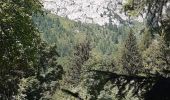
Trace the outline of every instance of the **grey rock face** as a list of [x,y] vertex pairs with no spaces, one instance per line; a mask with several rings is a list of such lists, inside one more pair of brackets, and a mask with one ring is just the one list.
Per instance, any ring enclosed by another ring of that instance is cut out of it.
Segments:
[[44,0],[42,1],[45,9],[49,10],[53,13],[63,17],[67,17],[72,20],[79,21],[86,23],[93,23],[101,25],[103,25],[106,23],[112,22],[114,24],[119,25],[123,21],[128,19],[127,15],[126,17],[122,9],[123,0]]

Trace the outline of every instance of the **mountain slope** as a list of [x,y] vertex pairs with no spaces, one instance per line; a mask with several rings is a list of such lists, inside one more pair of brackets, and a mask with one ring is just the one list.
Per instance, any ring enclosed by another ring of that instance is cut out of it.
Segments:
[[[120,31],[126,31],[125,29],[121,30],[118,29],[117,26],[113,26],[109,28],[107,26],[103,27],[95,24],[82,24],[81,22],[77,22],[70,20],[66,18],[60,17],[53,14],[49,14],[48,12],[48,14],[43,16],[39,15],[33,18],[34,21],[37,25],[40,31],[41,32],[42,32],[41,36],[42,36],[44,40],[51,44],[56,43],[58,48],[57,48],[60,53],[61,56],[70,55],[72,51],[73,46],[83,38],[87,37],[88,40],[91,41],[91,44],[93,48],[97,48],[103,53],[109,53],[114,50],[114,44],[117,44],[118,42],[118,38],[123,34],[118,34],[120,33],[124,33]],[[128,32],[124,32],[125,35]]]

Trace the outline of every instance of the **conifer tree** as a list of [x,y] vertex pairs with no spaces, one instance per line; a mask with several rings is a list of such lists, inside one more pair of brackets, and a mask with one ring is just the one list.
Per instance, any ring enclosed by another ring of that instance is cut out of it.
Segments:
[[149,72],[153,74],[158,73],[164,72],[162,71],[164,70],[168,70],[169,68],[169,62],[167,58],[167,54],[166,51],[167,47],[163,37],[159,37],[158,39],[153,41],[152,43],[146,51],[144,51],[143,59],[144,61],[144,65],[146,69],[149,69]]
[[130,32],[126,41],[125,40],[125,44],[124,47],[122,51],[121,58],[120,63],[121,61],[121,67],[124,69],[122,70],[126,72],[124,73],[131,75],[138,74],[139,72],[142,68],[142,58],[139,52],[137,44],[136,38],[132,32]]
[[74,50],[74,54],[71,60],[72,64],[70,67],[70,68],[67,73],[67,78],[66,80],[74,86],[76,86],[80,81],[81,75],[83,72],[83,65],[85,62],[86,61],[89,59],[90,55],[90,50],[91,50],[89,41],[85,40],[86,41],[77,44],[74,48],[75,52]]

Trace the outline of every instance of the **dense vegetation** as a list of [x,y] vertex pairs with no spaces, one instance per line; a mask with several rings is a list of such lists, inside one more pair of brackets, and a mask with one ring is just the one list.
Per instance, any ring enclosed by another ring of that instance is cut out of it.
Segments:
[[48,45],[44,42],[43,42],[41,38],[38,30],[32,20],[32,15],[38,13],[42,13],[40,1],[28,0],[27,1],[21,0],[1,0],[0,3],[0,45],[1,49],[0,58],[0,70],[1,68],[0,77],[0,100],[12,100],[14,99],[19,100],[23,100],[27,99],[32,100],[36,100],[41,98],[45,98],[46,94],[51,95],[55,89],[57,85],[63,71],[61,66],[57,64],[56,59],[57,61],[58,54],[56,51],[56,47]]
[[0,59],[0,65],[1,69],[0,78],[0,99],[5,100],[78,100],[148,100],[169,100],[170,86],[169,87],[170,79],[169,75],[170,71],[170,49],[169,44],[170,34],[169,36],[170,28],[169,26],[170,20],[168,13],[162,14],[163,8],[168,2],[168,0],[126,0],[127,2],[123,5],[125,13],[132,18],[146,13],[146,19],[143,23],[131,20],[128,24],[113,25],[112,22],[103,26],[72,21],[66,18],[61,17],[42,10],[42,6],[40,2],[32,0],[2,0],[0,3],[0,44],[1,48]]

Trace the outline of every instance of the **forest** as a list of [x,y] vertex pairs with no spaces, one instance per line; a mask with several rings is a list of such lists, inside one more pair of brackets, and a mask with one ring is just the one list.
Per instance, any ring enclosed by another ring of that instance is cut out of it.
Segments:
[[[53,14],[49,11],[44,9],[41,0],[0,0],[0,80],[0,100],[170,100],[170,4],[170,0],[125,0],[126,4],[122,4],[124,13],[129,17],[129,21],[116,25],[110,22],[102,26],[94,23],[83,23],[79,21],[75,21]],[[139,16],[144,16],[145,21],[141,22],[135,20],[131,20]]]

